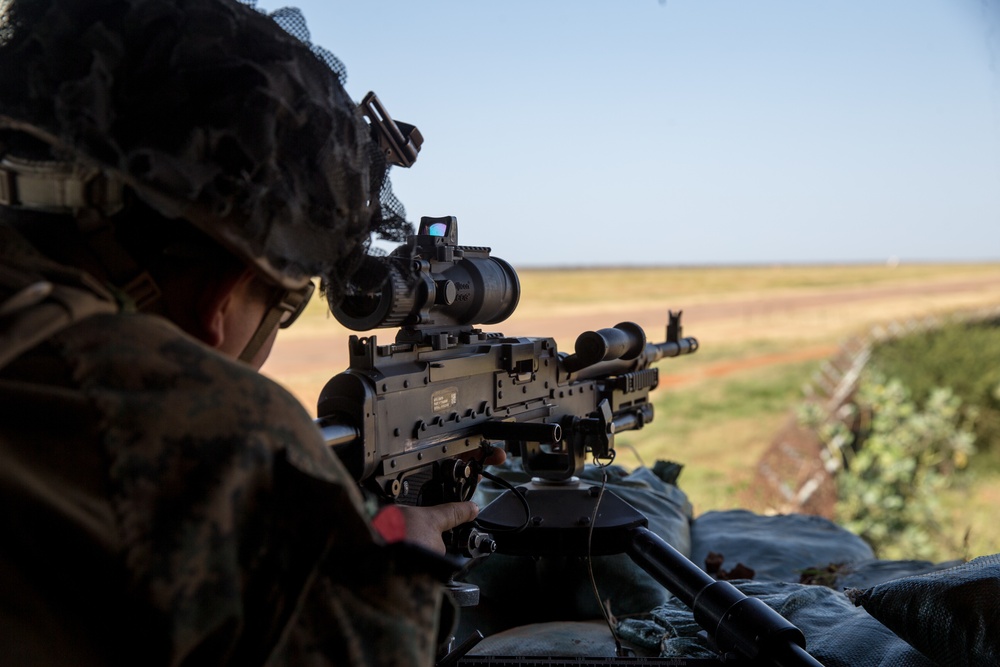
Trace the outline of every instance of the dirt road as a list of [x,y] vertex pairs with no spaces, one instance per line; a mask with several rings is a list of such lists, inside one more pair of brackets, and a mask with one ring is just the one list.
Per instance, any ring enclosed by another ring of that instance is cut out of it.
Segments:
[[[670,384],[684,383],[707,375],[717,376],[770,364],[827,357],[835,352],[839,340],[861,332],[879,323],[1000,305],[1000,268],[997,273],[978,278],[943,279],[874,286],[825,289],[808,288],[756,295],[736,293],[690,303],[677,301],[639,308],[604,302],[565,316],[515,317],[489,330],[501,331],[508,336],[552,336],[563,350],[570,351],[577,335],[586,330],[611,326],[625,319],[642,325],[651,339],[662,340],[668,308],[682,309],[685,333],[696,336],[703,346],[778,339],[787,342],[786,352],[761,355],[735,363],[730,361],[711,365],[688,375],[672,375]],[[351,333],[332,320],[302,329],[292,328],[280,337],[263,371],[294,393],[310,409],[324,382],[347,366],[347,337]],[[380,339],[392,340],[392,330],[376,332]]]

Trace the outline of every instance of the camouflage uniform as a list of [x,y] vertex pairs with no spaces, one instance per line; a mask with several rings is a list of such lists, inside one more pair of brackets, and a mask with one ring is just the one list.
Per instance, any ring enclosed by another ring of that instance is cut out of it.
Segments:
[[[386,547],[372,530],[357,486],[323,442],[307,413],[286,391],[248,367],[217,354],[160,317],[124,312],[92,315],[59,330],[0,369],[0,524],[0,586],[5,592],[0,608],[0,663],[24,665],[105,664],[432,664],[443,595],[437,578],[428,573],[443,562],[432,554],[400,543]],[[0,224],[0,305],[11,295],[16,276],[53,275],[55,269],[9,228]],[[16,316],[0,310],[0,337]]]

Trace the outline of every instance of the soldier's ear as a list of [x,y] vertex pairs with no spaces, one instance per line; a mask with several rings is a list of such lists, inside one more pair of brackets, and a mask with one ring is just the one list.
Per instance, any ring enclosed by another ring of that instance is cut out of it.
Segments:
[[254,274],[249,268],[241,272],[229,272],[206,282],[196,302],[195,322],[197,330],[191,333],[211,347],[221,349],[232,339],[241,335],[237,330],[242,328],[241,317],[247,304],[245,298],[251,291]]

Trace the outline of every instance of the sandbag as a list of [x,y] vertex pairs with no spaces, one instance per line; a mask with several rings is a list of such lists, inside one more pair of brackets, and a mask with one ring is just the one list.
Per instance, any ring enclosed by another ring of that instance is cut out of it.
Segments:
[[949,561],[941,563],[935,563],[923,560],[871,560],[867,561],[858,561],[839,568],[830,587],[840,590],[851,588],[869,588],[881,583],[902,577],[919,575],[951,568],[959,565],[962,561]]
[[[760,599],[800,629],[805,634],[807,651],[826,667],[933,667],[934,663],[861,610],[852,606],[851,602],[841,593],[825,587],[777,582],[744,581],[731,582],[743,593]],[[617,629],[624,640],[646,650],[658,650],[661,657],[710,657],[715,654],[704,638],[697,636],[701,629],[694,621],[692,612],[674,597],[643,618],[622,620]]]
[[875,559],[870,546],[859,537],[823,517],[797,514],[770,516],[759,515],[746,510],[711,511],[696,518],[691,527],[692,545],[690,559],[702,568],[709,553],[721,554],[724,558],[723,569],[731,568],[740,563],[754,570],[754,581],[780,581],[798,583],[803,571],[813,568],[821,568],[831,564],[845,564]]
[[1000,666],[1000,554],[978,558],[956,567],[921,575],[891,580],[864,590],[851,589],[847,592],[850,599],[931,659],[947,667]]
[[468,652],[469,656],[570,656],[599,657],[613,662],[615,654],[615,645],[613,636],[604,621],[560,621],[516,627],[487,637]]

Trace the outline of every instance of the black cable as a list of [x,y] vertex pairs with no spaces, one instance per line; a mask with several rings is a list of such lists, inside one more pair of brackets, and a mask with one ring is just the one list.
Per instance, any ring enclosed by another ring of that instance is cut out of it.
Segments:
[[525,516],[524,522],[519,526],[515,528],[499,528],[493,527],[487,528],[479,524],[477,520],[473,522],[477,527],[495,533],[519,533],[529,526],[531,515],[530,508],[526,499],[522,493],[508,481],[481,468],[479,472],[483,477],[508,490],[516,496],[524,510]]
[[607,463],[602,464],[598,458],[594,456],[594,463],[602,472],[602,482],[588,529],[587,544],[587,568],[594,595],[614,640],[616,648],[616,657],[625,655],[621,642],[613,623],[609,611],[602,602],[593,569],[592,540],[594,530],[598,515],[599,509],[608,482],[607,467],[613,463],[615,451],[611,450]]

